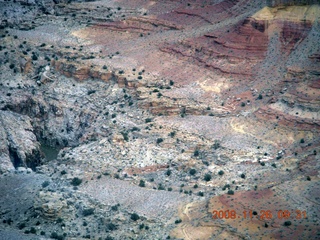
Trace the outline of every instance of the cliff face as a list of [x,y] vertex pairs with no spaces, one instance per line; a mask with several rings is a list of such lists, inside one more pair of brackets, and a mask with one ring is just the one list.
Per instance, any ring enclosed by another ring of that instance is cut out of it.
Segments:
[[[165,239],[169,237],[181,239],[284,239],[288,238],[313,239],[320,230],[319,226],[320,118],[320,43],[319,4],[281,6],[290,3],[269,1],[269,8],[260,0],[167,1],[127,0],[66,3],[54,0],[53,13],[41,11],[37,4],[53,1],[29,1],[35,8],[35,16],[16,14],[27,18],[12,23],[13,28],[0,29],[0,192],[15,193],[17,203],[27,198],[38,196],[34,206],[28,200],[24,209],[7,212],[9,201],[0,197],[0,230],[9,218],[15,223],[4,227],[21,231],[17,226],[27,225],[26,232],[33,227],[38,231],[43,230],[73,239],[83,238],[146,239]],[[13,182],[10,190],[5,182],[34,175],[30,169],[39,172],[51,181],[29,188],[33,195],[19,195],[19,182]],[[279,209],[306,211],[308,218],[277,219]],[[235,209],[238,215],[235,219],[212,219],[212,212]],[[41,155],[44,143],[60,151],[56,159],[50,160]],[[251,220],[238,214],[251,210],[256,212]],[[261,210],[270,210],[274,216],[270,219],[264,218]],[[2,8],[18,3],[4,1]],[[34,209],[40,216],[34,217]]]
[[282,6],[302,5],[319,4],[320,2],[319,0],[267,0],[267,6],[271,7]]

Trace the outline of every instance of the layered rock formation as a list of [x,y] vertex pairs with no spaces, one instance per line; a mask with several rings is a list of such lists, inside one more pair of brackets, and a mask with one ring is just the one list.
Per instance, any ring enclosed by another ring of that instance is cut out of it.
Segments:
[[[26,194],[16,199],[27,198],[26,205],[15,210],[5,197],[1,202],[0,229],[14,229],[22,234],[33,234],[54,238],[161,239],[172,238],[195,239],[239,239],[250,238],[283,239],[287,236],[307,239],[319,232],[319,204],[317,184],[319,180],[320,122],[319,95],[320,5],[292,5],[285,1],[265,3],[257,0],[175,1],[121,1],[74,2],[67,4],[57,1],[53,6],[54,14],[39,15],[18,25],[13,21],[10,26],[17,27],[1,29],[0,64],[1,83],[0,106],[1,176],[0,187],[6,196],[19,195],[22,191],[17,185],[24,181],[30,185]],[[239,212],[269,210],[275,215],[272,219],[212,219],[213,210],[232,210]],[[279,209],[306,210],[308,218],[303,219],[276,219]],[[60,153],[50,161],[42,156],[41,144],[50,146]],[[23,170],[21,166],[32,168],[35,172]]]

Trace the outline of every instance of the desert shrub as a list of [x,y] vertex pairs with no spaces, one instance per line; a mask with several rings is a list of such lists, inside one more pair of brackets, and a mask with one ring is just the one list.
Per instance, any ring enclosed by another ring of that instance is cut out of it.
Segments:
[[18,227],[20,230],[26,227],[26,224],[24,223],[20,223],[18,226]]
[[211,179],[211,174],[207,173],[206,175],[205,173],[204,180],[206,181],[210,181]]
[[128,141],[129,140],[128,133],[126,132],[121,132],[122,135],[125,141]]
[[169,176],[171,175],[171,170],[169,168],[166,172],[166,175]]
[[118,210],[118,206],[120,205],[115,205],[111,207],[111,210],[116,211]]
[[244,179],[246,178],[244,177],[246,177],[244,173],[243,173],[239,176]]
[[224,174],[224,171],[221,170],[217,173],[221,176]]
[[88,209],[84,209],[82,212],[83,216],[88,216],[93,214],[94,212],[94,208],[90,208]]
[[222,189],[222,190],[226,190],[227,188],[230,189],[230,184],[226,184]]
[[59,173],[62,175],[64,175],[68,173],[64,170],[63,170]]
[[33,226],[32,228],[31,226],[30,233],[35,234],[36,234],[36,230]]
[[193,155],[196,157],[199,156],[199,150],[195,149],[197,150],[195,150]]
[[37,59],[38,61],[38,58],[34,53],[32,56],[32,60],[36,61]]
[[232,190],[228,190],[227,194],[232,195],[234,195],[234,191]]
[[140,230],[144,228],[145,225],[143,223],[139,225],[139,228]]
[[158,145],[160,143],[164,141],[163,140],[162,138],[158,138],[156,142],[157,142]]
[[117,226],[114,224],[110,222],[110,224],[109,222],[106,226],[106,232],[117,230]]
[[292,224],[291,221],[285,221],[284,224],[284,226],[290,226]]
[[140,128],[136,127],[134,127],[130,130],[133,132],[136,131],[140,131]]
[[182,220],[181,219],[177,219],[176,221],[175,219],[175,224],[178,224],[182,222]]
[[131,220],[136,221],[140,219],[139,215],[135,213],[131,214],[130,218]]
[[196,170],[194,169],[190,169],[189,174],[191,175],[195,175],[196,174]]
[[72,185],[74,186],[78,186],[82,183],[82,179],[77,178],[79,177],[74,177],[71,182]]
[[199,193],[198,191],[198,196],[204,196],[204,193],[200,191]]
[[169,135],[171,135],[169,136],[173,138],[175,136],[176,132],[174,131],[172,133],[171,131]]
[[153,121],[152,120],[151,118],[147,118],[146,120],[145,118],[145,123],[149,123]]
[[50,185],[50,182],[48,181],[44,181],[42,184],[43,189],[44,188]]
[[220,142],[217,140],[215,140],[215,142],[213,146],[214,149],[216,150],[221,147]]
[[140,180],[139,185],[141,187],[145,187],[145,181],[144,180]]

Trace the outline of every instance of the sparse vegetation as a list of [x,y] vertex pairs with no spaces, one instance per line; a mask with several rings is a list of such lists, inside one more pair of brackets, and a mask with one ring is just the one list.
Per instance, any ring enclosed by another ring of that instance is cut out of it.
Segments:
[[227,194],[232,195],[234,195],[234,191],[232,190],[228,190]]
[[82,212],[83,216],[86,216],[84,217],[92,215],[94,212],[94,208],[87,208],[89,209],[84,209]]
[[131,214],[130,218],[131,220],[136,221],[140,219],[140,216],[138,214],[134,213],[132,214]]
[[144,180],[140,180],[139,185],[141,187],[145,187],[145,181]]
[[42,188],[45,188],[50,185],[50,182],[48,181],[44,181],[42,184]]
[[204,175],[204,180],[208,182],[209,181],[210,181],[212,177],[211,174],[208,173]]
[[288,226],[292,225],[291,221],[285,221],[284,224],[284,226]]
[[193,154],[195,156],[193,157],[198,157],[200,153],[199,150],[196,149]]
[[82,183],[82,179],[77,178],[79,177],[74,177],[71,182],[72,185],[74,186],[78,186]]
[[145,118],[145,123],[149,123],[153,121],[152,120],[151,118],[147,118],[146,120]]

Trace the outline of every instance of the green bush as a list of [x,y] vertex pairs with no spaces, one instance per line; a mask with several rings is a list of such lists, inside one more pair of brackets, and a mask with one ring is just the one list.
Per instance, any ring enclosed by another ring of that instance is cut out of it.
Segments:
[[198,196],[204,196],[204,193],[200,191],[199,193],[198,191]]
[[206,175],[205,173],[204,180],[206,181],[210,181],[211,179],[211,174],[207,173]]
[[88,216],[93,214],[94,212],[94,208],[90,208],[88,209],[84,209],[82,212],[83,216]]
[[131,220],[136,221],[140,219],[139,215],[135,213],[131,214],[130,218]]
[[182,222],[182,220],[180,219],[176,220],[175,219],[175,224],[178,224]]
[[35,234],[36,234],[36,230],[33,226],[32,228],[31,226],[30,233]]
[[44,181],[42,184],[43,189],[44,188],[50,185],[50,182],[48,181]]
[[288,226],[292,225],[291,221],[286,221],[285,223],[284,221],[284,226]]
[[149,123],[153,121],[152,120],[151,118],[147,118],[146,120],[145,118],[145,123]]
[[217,173],[221,176],[224,174],[224,171],[221,170]]
[[234,191],[232,190],[228,190],[227,194],[232,195],[234,195]]
[[78,186],[82,183],[82,179],[77,178],[79,177],[74,177],[71,182],[72,185],[74,186]]
[[109,222],[106,226],[106,232],[117,230],[117,226],[114,224],[110,222],[110,224]]
[[199,150],[195,150],[193,155],[196,157],[199,156]]
[[144,180],[140,180],[139,186],[141,187],[145,187],[145,181]]
[[195,175],[196,174],[196,170],[194,169],[190,169],[189,174],[191,175]]

